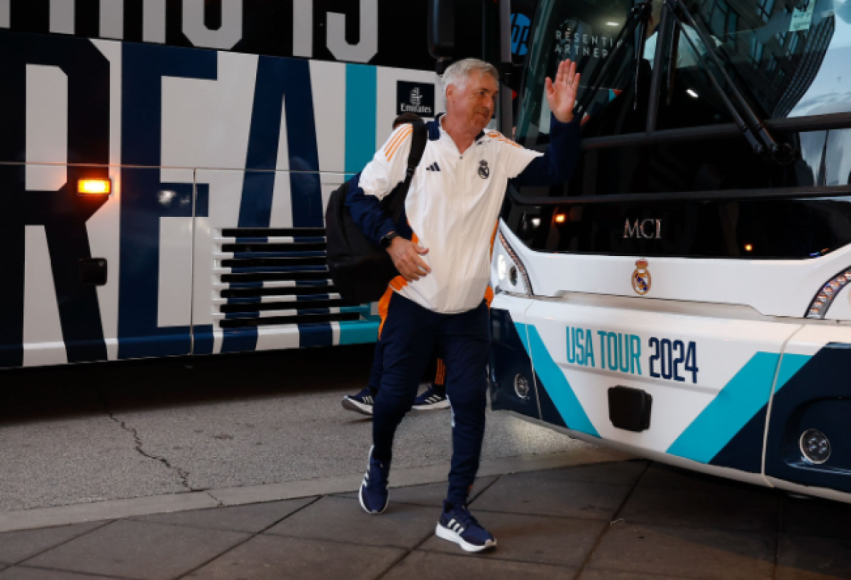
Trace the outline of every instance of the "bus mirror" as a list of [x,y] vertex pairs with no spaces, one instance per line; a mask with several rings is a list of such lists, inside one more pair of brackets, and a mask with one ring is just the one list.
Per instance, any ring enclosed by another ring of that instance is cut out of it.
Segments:
[[438,61],[438,68],[445,68],[446,61],[453,59],[455,46],[455,0],[429,0],[428,23],[428,39],[430,55]]

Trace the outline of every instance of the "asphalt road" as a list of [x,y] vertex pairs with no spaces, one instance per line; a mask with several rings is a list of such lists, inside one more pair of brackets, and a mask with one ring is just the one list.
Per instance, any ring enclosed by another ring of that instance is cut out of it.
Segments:
[[[0,371],[0,512],[201,490],[284,482],[355,473],[363,469],[370,438],[371,420],[340,408],[340,397],[364,387],[373,351],[368,345],[234,356],[128,362],[55,368]],[[489,413],[483,459],[562,452],[587,445],[502,413]],[[399,467],[420,467],[444,463],[452,453],[448,411],[409,414],[399,430],[393,464]]]

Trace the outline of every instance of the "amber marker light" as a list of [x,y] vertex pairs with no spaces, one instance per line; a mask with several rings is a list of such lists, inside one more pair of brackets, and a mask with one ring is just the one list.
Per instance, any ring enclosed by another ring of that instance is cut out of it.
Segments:
[[558,223],[564,223],[566,219],[566,215],[564,214],[557,214],[555,217],[555,222]]
[[78,181],[78,193],[82,195],[109,195],[111,192],[111,179],[82,179]]
[[745,244],[744,249],[746,250],[744,251],[750,252],[753,250],[753,246],[750,244]]

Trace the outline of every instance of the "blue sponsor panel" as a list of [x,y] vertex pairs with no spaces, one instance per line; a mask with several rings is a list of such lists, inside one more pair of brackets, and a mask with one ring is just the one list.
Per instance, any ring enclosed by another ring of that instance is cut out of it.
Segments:
[[516,324],[508,310],[493,308],[491,312],[492,332],[492,344],[490,357],[491,389],[492,406],[494,410],[509,410],[535,418],[540,418],[537,391],[535,387],[532,363],[525,345],[526,339],[524,324]]
[[531,27],[531,21],[529,17],[522,13],[513,13],[511,16],[511,51],[513,55],[517,57],[521,56],[525,56],[528,50],[528,40]]
[[[787,354],[783,356],[776,390],[773,400],[766,449],[765,469],[766,475],[801,485],[828,488],[844,492],[851,492],[851,437],[848,426],[851,415],[851,391],[847,379],[851,370],[851,344],[829,343],[812,355]],[[823,463],[816,463],[806,458],[801,449],[801,436],[808,430],[817,430],[829,440],[829,455]]]

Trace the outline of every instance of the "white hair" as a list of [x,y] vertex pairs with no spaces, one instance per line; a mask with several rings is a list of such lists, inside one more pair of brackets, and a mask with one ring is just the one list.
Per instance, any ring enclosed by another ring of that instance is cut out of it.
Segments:
[[481,60],[473,58],[468,58],[456,62],[450,65],[445,71],[442,78],[444,97],[446,97],[449,85],[453,85],[462,90],[466,87],[470,74],[477,71],[483,74],[490,74],[495,80],[499,81],[499,74],[496,68],[491,64]]

